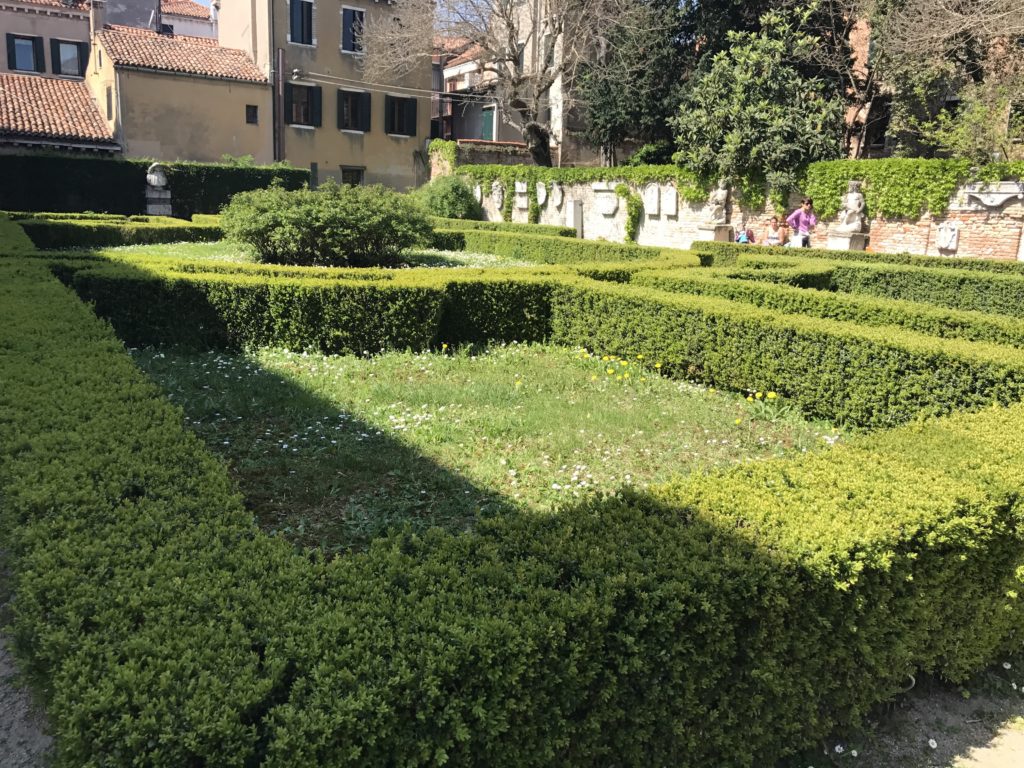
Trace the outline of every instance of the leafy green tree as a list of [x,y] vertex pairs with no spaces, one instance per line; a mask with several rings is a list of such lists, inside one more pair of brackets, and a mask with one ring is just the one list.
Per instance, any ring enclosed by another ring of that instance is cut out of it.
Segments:
[[844,101],[822,78],[806,76],[800,65],[809,59],[818,39],[802,30],[809,12],[793,13],[774,11],[762,15],[760,32],[730,32],[730,48],[703,60],[674,121],[678,150],[674,159],[707,183],[721,177],[732,179],[749,199],[762,198],[766,183],[772,192],[780,195],[793,187],[802,169],[811,162],[839,157],[842,147]]
[[607,161],[614,164],[616,149],[627,140],[646,143],[668,140],[671,136],[670,120],[679,105],[686,56],[682,36],[682,14],[676,0],[646,0],[642,3],[643,23],[638,24],[635,16],[613,28],[604,42],[603,51],[586,66],[581,79],[579,96],[584,112],[584,139],[592,146],[604,148]]

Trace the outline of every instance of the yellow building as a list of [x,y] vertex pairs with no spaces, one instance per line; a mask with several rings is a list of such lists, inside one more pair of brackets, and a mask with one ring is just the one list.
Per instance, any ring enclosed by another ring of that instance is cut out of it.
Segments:
[[426,145],[430,135],[431,30],[423,30],[424,64],[408,76],[383,83],[366,82],[361,73],[359,30],[380,13],[395,13],[395,7],[370,0],[282,0],[272,3],[224,0],[217,19],[220,44],[246,51],[273,85],[273,126],[274,156],[298,167],[309,167],[320,180],[330,177],[346,183],[381,183],[402,190],[424,182],[428,172]]
[[93,50],[86,79],[103,118],[128,157],[151,157],[166,161],[187,160],[215,162],[225,155],[252,156],[257,163],[270,163],[273,159],[270,125],[272,96],[269,82],[244,51],[222,47],[212,39],[162,34],[149,30],[100,24],[94,12]]

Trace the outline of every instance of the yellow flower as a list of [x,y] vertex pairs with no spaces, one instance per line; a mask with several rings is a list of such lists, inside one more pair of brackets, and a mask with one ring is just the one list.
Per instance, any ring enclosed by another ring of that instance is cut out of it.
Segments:
[[449,345],[446,343],[442,343],[442,351],[447,350]]
[[763,395],[763,393],[761,392],[757,392],[756,394],[756,398],[758,399],[762,399]]
[[615,373],[615,369],[610,367],[606,371],[608,375],[612,375]]
[[749,402],[753,402],[754,400],[754,398],[753,397],[748,395],[745,399]]
[[655,368],[659,369],[662,367],[662,363],[660,362],[658,362],[655,364]]
[[623,367],[627,367],[629,365],[628,361],[623,360],[619,362]]
[[717,390],[713,387],[710,387],[708,390],[709,393],[713,393]]
[[636,357],[637,360],[642,360],[644,359],[644,355],[642,354],[637,354]]
[[627,372],[623,375],[625,379],[626,379],[630,378],[630,374]]
[[602,357],[602,361],[609,361],[610,359],[611,358],[607,355],[605,355]]
[[777,394],[774,392],[768,392],[766,396],[769,399],[773,399],[777,398]]
[[736,425],[740,425],[742,423],[742,419],[738,418],[734,421]]
[[622,381],[623,377],[620,375],[618,376],[616,376],[616,380],[621,381]]
[[592,375],[591,377],[591,381],[595,381],[598,380],[598,376],[596,375]]

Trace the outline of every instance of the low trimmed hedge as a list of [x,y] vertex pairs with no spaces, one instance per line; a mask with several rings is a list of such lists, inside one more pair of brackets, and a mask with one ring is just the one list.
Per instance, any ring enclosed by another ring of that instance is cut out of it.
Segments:
[[743,255],[762,256],[794,257],[832,261],[853,261],[867,263],[899,264],[944,269],[959,269],[1001,273],[1024,274],[1024,263],[978,258],[922,256],[905,253],[894,254],[809,248],[769,247],[756,245],[700,241],[696,241],[691,246],[692,250],[702,256],[704,265],[725,266],[735,264],[738,257]]
[[[587,501],[554,514],[499,517],[462,536],[393,534],[362,554],[328,561],[297,554],[282,540],[258,533],[219,462],[182,425],[181,415],[135,367],[105,324],[46,272],[44,261],[0,261],[0,350],[0,408],[6,428],[0,432],[0,544],[11,553],[16,575],[13,638],[47,685],[59,764],[109,766],[418,766],[767,765],[853,720],[904,687],[907,673],[937,670],[955,681],[1021,643],[1024,624],[1017,596],[1024,580],[1020,464],[1024,454],[1024,408],[994,409],[856,439],[824,453],[764,462],[654,490]],[[673,315],[681,305],[647,292],[604,285],[600,335],[623,320],[621,301],[649,301],[639,318],[667,332],[653,305]],[[556,289],[554,309],[577,309],[588,291],[574,284]]]
[[18,255],[27,254],[35,250],[35,246],[25,233],[23,227],[0,214],[0,255]]
[[699,259],[686,251],[556,236],[524,234],[515,232],[478,230],[435,230],[433,246],[445,250],[463,250],[476,253],[486,253],[541,264],[570,264],[595,261],[624,261],[676,257],[680,263],[688,262],[693,266],[699,266]]
[[[220,227],[163,217],[133,217],[129,220],[114,221],[110,220],[31,218],[19,222],[36,247],[45,250],[91,247],[105,247],[180,242],[206,242],[219,240],[224,236]],[[138,222],[136,218],[147,218]]]
[[[711,296],[681,295],[649,288],[595,282],[563,272],[532,276],[528,272],[481,270],[403,270],[384,281],[262,276],[238,265],[186,271],[186,266],[157,262],[131,264],[127,260],[117,265],[88,265],[74,274],[72,284],[132,344],[190,344],[233,347],[269,345],[334,352],[362,352],[393,348],[423,349],[440,342],[480,341],[488,335],[478,325],[443,320],[459,310],[487,318],[503,312],[501,340],[539,340],[550,337],[554,342],[662,360],[666,372],[732,389],[771,389],[787,395],[812,415],[861,426],[880,427],[900,424],[920,413],[938,414],[1024,400],[1024,351],[988,343],[939,338],[889,326],[871,327],[829,319],[789,314]],[[478,284],[471,306],[462,307],[469,299],[452,300],[450,286]]]
[[923,302],[956,309],[975,310],[1024,318],[1024,276],[952,269],[922,269],[910,266],[894,265],[840,263],[832,265],[831,282],[834,290],[858,294]]
[[675,292],[722,297],[788,313],[847,321],[870,326],[897,325],[917,332],[945,338],[958,338],[1024,347],[1024,322],[1011,318],[979,312],[946,309],[925,303],[885,299],[757,282],[746,279],[736,279],[732,271],[677,270],[669,271],[644,270],[632,273],[628,281],[634,284]]
[[432,222],[436,229],[445,230],[479,230],[522,233],[522,234],[555,236],[576,238],[576,230],[572,227],[548,225],[506,222],[499,222],[433,217]]

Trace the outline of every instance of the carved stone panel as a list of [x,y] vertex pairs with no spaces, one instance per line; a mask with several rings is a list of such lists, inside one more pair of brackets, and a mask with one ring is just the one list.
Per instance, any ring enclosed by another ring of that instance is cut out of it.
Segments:
[[648,184],[643,191],[643,200],[644,210],[648,218],[657,218],[660,214],[661,189],[659,184]]
[[517,181],[514,186],[515,190],[515,206],[517,209],[524,210],[528,209],[529,205],[528,192],[528,187],[526,182]]
[[674,217],[678,215],[678,193],[674,185],[669,184],[662,195],[662,214],[666,216]]
[[540,206],[544,206],[546,204],[548,197],[547,187],[545,183],[541,182],[536,182],[536,189],[537,201]]
[[619,204],[619,198],[613,186],[606,182],[599,182],[591,184],[594,197],[595,209],[599,214],[606,216],[612,216],[617,212]]
[[563,186],[557,182],[553,182],[551,186],[551,201],[554,206],[559,209],[561,208],[564,200]]

